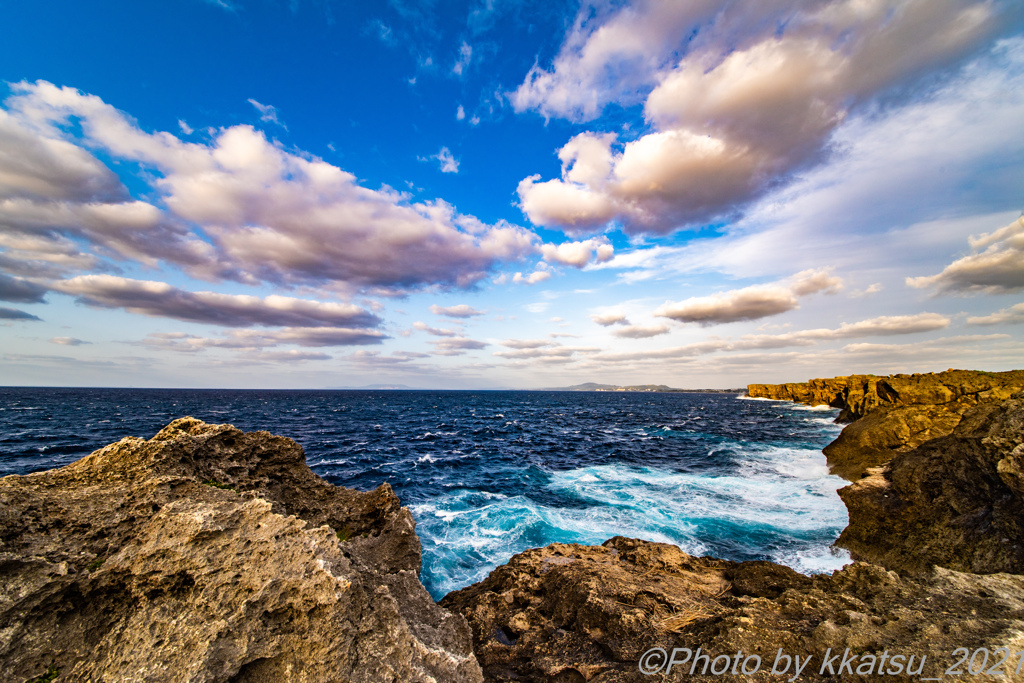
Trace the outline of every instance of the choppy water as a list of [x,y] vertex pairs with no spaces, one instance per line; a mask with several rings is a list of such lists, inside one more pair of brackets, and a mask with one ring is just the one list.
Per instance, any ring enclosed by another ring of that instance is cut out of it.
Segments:
[[769,559],[808,573],[832,571],[850,560],[829,547],[848,522],[846,509],[834,492],[846,482],[828,474],[821,448],[837,436],[833,410],[715,394],[572,393],[563,392],[275,391],[85,389],[0,389],[0,475],[25,473],[64,465],[126,435],[150,437],[171,420],[188,414],[212,423],[229,422],[245,430],[262,429],[293,438],[304,446],[311,469],[335,484],[369,490],[387,480],[414,515],[423,545],[423,581],[435,598],[476,581],[517,552],[553,542],[599,543],[616,534],[676,544],[688,552],[738,560]]

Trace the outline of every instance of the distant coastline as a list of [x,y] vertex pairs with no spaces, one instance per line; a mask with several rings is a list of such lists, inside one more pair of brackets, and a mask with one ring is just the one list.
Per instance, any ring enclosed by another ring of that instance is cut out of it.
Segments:
[[675,388],[664,385],[629,385],[625,386],[588,382],[581,384],[564,387],[543,388],[538,391],[600,392],[637,392],[660,393],[746,393],[746,388],[718,389],[693,389]]

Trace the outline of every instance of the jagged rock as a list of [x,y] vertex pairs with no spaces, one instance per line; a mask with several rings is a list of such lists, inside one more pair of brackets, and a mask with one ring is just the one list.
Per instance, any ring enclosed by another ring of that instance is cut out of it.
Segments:
[[[555,544],[516,555],[482,582],[447,595],[440,604],[465,615],[473,630],[474,647],[488,681],[630,683],[670,680],[721,681],[710,668],[719,656],[747,666],[747,675],[729,665],[729,680],[775,681],[793,678],[796,665],[784,676],[771,673],[777,654],[813,658],[798,680],[874,680],[858,666],[873,666],[865,655],[904,655],[902,675],[885,675],[884,680],[910,680],[943,675],[957,647],[1021,650],[1024,640],[1024,577],[1004,574],[981,576],[937,568],[927,576],[911,580],[873,565],[857,563],[829,576],[807,577],[770,562],[733,562],[688,556],[675,546],[617,537],[597,546]],[[702,676],[703,659],[692,675],[687,664],[671,674],[643,675],[638,667],[642,655],[652,647],[689,649],[710,655],[707,673]],[[839,674],[840,659],[822,673],[823,659],[831,647],[831,656],[848,648],[856,660],[846,673]],[[998,680],[1024,680],[1015,670],[1018,655],[1011,655]],[[915,669],[926,656],[922,675],[906,676],[907,656],[916,655]],[[756,673],[752,656],[761,658]]]
[[850,522],[837,543],[849,549],[855,557],[906,573],[926,573],[933,564],[973,573],[1024,572],[1024,394],[999,404],[982,404],[966,412],[952,433],[894,457],[884,468],[871,469],[868,476],[838,492],[850,511]]
[[975,405],[1002,401],[1024,388],[1024,371],[991,372],[951,370],[945,372],[881,377],[870,375],[855,375],[780,385],[752,384],[748,386],[748,396],[792,401],[812,405],[829,405],[842,409],[837,422],[851,422],[834,442],[828,445],[824,450],[831,472],[855,482],[871,468],[883,465],[899,453],[913,449],[929,440],[950,434],[959,422],[963,414]]
[[129,437],[54,471],[0,478],[0,681],[21,681],[59,669],[59,681],[161,682],[184,681],[214,683],[356,681],[481,681],[465,620],[436,606],[418,580],[420,548],[411,516],[387,485],[367,493],[333,487],[309,471],[301,447],[287,438],[184,418],[176,420],[149,441]]

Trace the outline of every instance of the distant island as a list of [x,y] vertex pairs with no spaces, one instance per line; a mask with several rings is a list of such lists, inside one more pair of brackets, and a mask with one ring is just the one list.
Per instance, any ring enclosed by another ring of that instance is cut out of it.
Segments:
[[540,389],[542,391],[605,392],[638,392],[661,393],[745,393],[746,388],[722,389],[693,389],[673,388],[666,385],[635,385],[623,386],[589,382],[571,386]]

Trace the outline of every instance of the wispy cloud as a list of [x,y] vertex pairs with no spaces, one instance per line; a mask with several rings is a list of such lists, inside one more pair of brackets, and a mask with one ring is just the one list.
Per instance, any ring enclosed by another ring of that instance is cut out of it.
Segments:
[[262,104],[254,99],[249,98],[248,101],[260,114],[260,121],[267,122],[280,126],[286,130],[287,128],[279,119],[277,110],[274,106]]
[[376,327],[381,321],[379,317],[351,304],[306,300],[276,295],[261,298],[255,296],[186,291],[162,282],[134,280],[110,275],[86,275],[51,284],[54,290],[77,297],[78,302],[89,306],[107,308],[120,308],[132,313],[209,324],[238,327],[255,325],[270,326],[301,326],[310,327],[333,326]]

